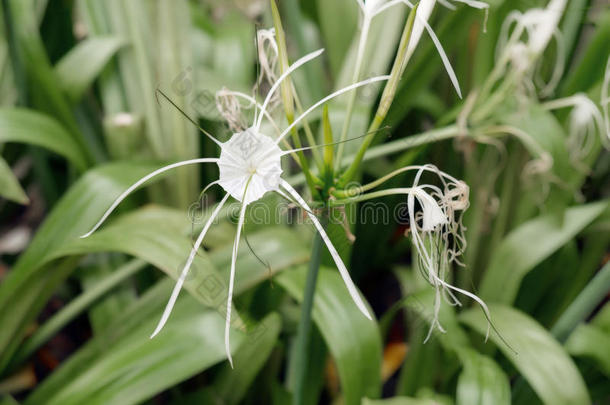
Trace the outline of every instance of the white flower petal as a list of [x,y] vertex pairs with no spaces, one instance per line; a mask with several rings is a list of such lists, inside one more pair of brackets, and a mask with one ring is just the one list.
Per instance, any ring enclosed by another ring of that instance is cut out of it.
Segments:
[[187,275],[194,259],[200,247],[207,232],[221,209],[229,197],[228,193],[219,203],[204,226],[195,243],[190,253],[186,263],[179,277],[157,327],[151,335],[150,338],[154,338],[162,329],[169,318]]
[[150,173],[133,184],[116,199],[111,206],[104,214],[101,219],[97,222],[89,232],[81,236],[81,238],[85,238],[89,236],[98,229],[101,225],[113,211],[126,197],[143,184],[152,178],[162,173],[175,168],[188,165],[202,163],[214,163],[219,160],[215,158],[198,158],[175,163],[165,166]]
[[282,179],[281,184],[296,201],[304,208],[326,245],[336,265],[352,299],[360,310],[368,319],[373,320],[357,289],[350,277],[349,273],[342,260],[329,238],[324,229],[316,217],[312,214],[311,209],[305,201],[291,185]]

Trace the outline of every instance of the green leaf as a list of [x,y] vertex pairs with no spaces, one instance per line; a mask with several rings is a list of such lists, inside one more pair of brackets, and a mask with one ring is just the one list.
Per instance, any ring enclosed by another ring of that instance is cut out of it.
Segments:
[[[526,379],[542,401],[547,404],[580,404],[585,405],[591,402],[584,382],[576,366],[564,349],[541,325],[525,314],[515,309],[502,305],[493,304],[489,306],[494,325],[502,337],[495,333],[490,334],[490,338]],[[483,335],[486,333],[488,321],[477,307],[460,314],[461,320]],[[504,341],[511,345],[510,349]]]
[[[150,331],[154,329],[157,319],[151,317],[109,346],[105,340],[95,339],[88,344],[108,347],[105,351],[91,360],[86,369],[76,374],[52,395],[43,397],[38,393],[27,399],[26,404],[35,404],[39,403],[64,405],[88,403],[93,404],[118,404],[125,405],[139,403],[213,365],[225,358],[224,341],[222,335],[224,320],[218,313],[202,309],[200,304],[189,297],[185,297],[176,303],[172,316],[162,332],[153,339],[149,339]],[[245,336],[235,334],[232,344],[234,350],[240,347]]]
[[493,253],[487,270],[482,281],[480,297],[487,301],[511,304],[514,301],[523,277],[537,265],[556,251],[562,246],[577,235],[607,209],[608,202],[599,202],[570,208],[565,213],[563,222],[560,226],[553,215],[540,216],[523,224],[514,230],[504,239]]
[[[442,305],[439,316],[439,320],[446,333],[433,332],[435,337],[445,350],[456,354],[463,366],[463,370],[460,374],[457,385],[457,404],[470,405],[481,404],[490,405],[511,404],[510,384],[507,376],[497,363],[489,357],[479,353],[472,348],[466,334],[460,325],[452,307],[448,305]],[[427,286],[423,290],[405,297],[403,305],[409,310],[413,311],[427,322],[428,326],[433,318],[434,290]],[[401,279],[404,290],[411,278],[403,271],[395,272]]]
[[379,400],[374,400],[366,398],[363,399],[361,404],[364,405],[436,405],[439,403],[431,399],[425,399],[406,397],[395,397],[387,399]]
[[63,126],[54,119],[47,115],[33,110],[18,108],[2,108],[0,111],[0,142],[12,142],[29,144],[47,149],[56,153],[66,158],[79,170],[84,170],[87,166],[86,160],[84,159],[81,147],[75,142],[70,134],[65,130]]
[[511,404],[511,394],[509,381],[506,375],[499,365],[490,357],[480,354],[474,350],[465,347],[460,349],[459,356],[464,368],[458,379],[457,392],[457,405],[492,405]]
[[27,87],[29,100],[33,106],[50,115],[61,122],[72,139],[80,148],[80,153],[85,161],[89,162],[93,161],[93,155],[83,137],[71,107],[59,86],[59,82],[52,68],[39,31],[35,2],[31,0],[10,0],[11,18],[15,32],[16,51],[19,55],[27,77]]
[[273,348],[276,344],[280,330],[281,322],[278,314],[271,314],[262,321],[258,327],[259,332],[256,339],[252,339],[253,343],[242,345],[236,352],[234,357],[235,365],[235,369],[231,368],[229,364],[225,364],[213,383],[212,388],[218,398],[222,400],[224,404],[239,404],[247,392],[247,390],[269,357]]
[[20,204],[29,204],[29,199],[20,185],[18,180],[13,173],[10,167],[4,159],[0,156],[0,196]]
[[[379,397],[381,386],[381,341],[376,322],[371,321],[364,317],[352,300],[339,274],[333,269],[321,268],[319,273],[314,300],[312,315],[313,319],[321,333],[336,363],[342,387],[344,403],[348,405],[359,404],[362,397]],[[303,299],[303,294],[307,270],[304,266],[293,270],[282,273],[277,278],[277,282],[294,298],[299,301]]]
[[58,61],[54,68],[61,87],[68,96],[72,102],[78,101],[93,82],[116,52],[124,45],[124,41],[116,37],[94,37],[83,41],[79,43]]
[[[317,8],[321,31],[328,54],[331,70],[334,76],[338,74],[358,26],[358,22],[359,8],[354,0],[337,0],[331,1],[317,0]],[[337,22],[340,15],[341,23]]]
[[610,379],[610,335],[597,327],[590,325],[583,324],[578,327],[570,336],[565,345],[566,349],[571,355],[590,358],[597,364],[602,372]]
[[75,263],[62,262],[51,266],[46,266],[55,250],[60,248],[68,241],[75,240],[91,228],[116,197],[135,181],[158,167],[158,165],[127,163],[118,163],[100,167],[88,172],[75,183],[47,217],[27,249],[0,285],[0,324],[0,373],[4,368],[12,353],[20,342],[25,330],[54,291],[55,287],[70,273]]

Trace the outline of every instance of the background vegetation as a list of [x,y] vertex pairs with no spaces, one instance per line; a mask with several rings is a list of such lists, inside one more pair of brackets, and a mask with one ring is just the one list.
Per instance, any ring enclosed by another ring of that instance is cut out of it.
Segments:
[[[274,26],[267,1],[161,0],[2,0],[0,33],[0,299],[0,403],[5,404],[231,404],[290,403],[294,382],[291,363],[313,233],[310,225],[290,224],[288,216],[273,224],[246,224],[247,241],[239,251],[235,302],[240,333],[234,343],[235,370],[227,363],[222,339],[224,316],[222,309],[235,229],[234,212],[223,210],[223,220],[210,230],[168,324],[159,336],[149,340],[198,229],[209,210],[195,205],[202,187],[217,178],[216,168],[180,169],[130,198],[108,224],[88,239],[79,239],[128,185],[165,163],[215,154],[215,148],[179,111],[155,97],[160,88],[206,129],[225,141],[232,133],[216,109],[214,94],[223,87],[250,93],[257,76],[256,29]],[[483,33],[483,12],[459,4],[456,11],[437,6],[430,20],[455,67],[465,98],[458,99],[430,39],[424,36],[402,78],[385,125],[359,175],[364,184],[404,165],[432,163],[470,185],[470,206],[463,221],[467,229],[466,267],[452,269],[453,283],[482,297],[490,307],[495,331],[485,344],[486,321],[478,306],[442,307],[441,321],[447,333],[436,333],[425,343],[434,292],[415,269],[406,224],[357,223],[352,225],[353,244],[339,225],[328,229],[355,281],[378,317],[371,323],[355,307],[329,257],[324,257],[316,289],[304,403],[385,404],[601,404],[610,402],[610,265],[608,261],[610,238],[610,156],[602,146],[603,128],[589,139],[592,145],[574,159],[575,146],[566,143],[573,131],[569,109],[548,110],[543,103],[582,92],[599,104],[610,47],[610,10],[604,1],[571,0],[559,24],[566,50],[564,71],[553,94],[528,96],[526,108],[519,108],[518,89],[499,101],[472,132],[505,125],[527,132],[554,162],[543,176],[526,175],[537,154],[526,141],[503,133],[489,137],[445,136],[435,130],[454,126],[470,95],[481,89],[496,64],[496,47],[503,22],[511,11],[545,6],[546,1],[490,1],[489,20]],[[359,12],[356,0],[279,1],[291,61],[322,46],[326,56],[294,76],[306,107],[349,80],[357,45]],[[385,74],[391,66],[408,12],[399,8],[374,20],[363,77]],[[358,92],[352,127],[354,134],[365,133],[379,97],[378,89]],[[337,134],[346,108],[344,100],[330,103],[330,120]],[[557,64],[554,44],[543,56],[540,71],[547,77]],[[413,173],[393,178],[387,187],[411,186]],[[406,200],[394,195],[383,200],[390,208]],[[280,200],[271,196],[263,201],[272,209]],[[345,143],[347,157],[359,145]],[[292,166],[292,184],[302,181]],[[320,127],[320,113],[311,122]]]

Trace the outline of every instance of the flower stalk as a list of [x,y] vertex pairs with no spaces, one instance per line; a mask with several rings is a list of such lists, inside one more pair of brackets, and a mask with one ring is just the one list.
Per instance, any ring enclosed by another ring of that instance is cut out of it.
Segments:
[[[324,242],[320,234],[316,233],[313,241],[312,248],[302,304],[301,309],[301,314],[298,326],[295,344],[294,356],[292,365],[294,378],[293,405],[300,405],[304,404],[305,396],[305,383],[308,366],[309,350],[309,344],[311,332],[311,319],[313,306],[313,302],[321,258],[322,247]],[[326,219],[321,219],[322,227],[326,227]]]
[[[385,119],[396,93],[399,81],[402,75],[410,57],[408,49],[417,11],[417,5],[410,10],[402,35],[397,55],[390,74],[390,78],[387,82],[382,95],[377,111],[373,120],[369,127],[368,134],[364,139],[356,155],[351,164],[341,177],[338,183],[339,187],[341,187],[348,183],[354,176],[358,169],[366,151],[372,142],[378,130]],[[341,160],[339,153],[336,159]]]

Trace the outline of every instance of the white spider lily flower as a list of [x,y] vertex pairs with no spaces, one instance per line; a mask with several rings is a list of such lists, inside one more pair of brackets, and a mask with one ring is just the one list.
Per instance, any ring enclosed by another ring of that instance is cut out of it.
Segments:
[[[426,341],[428,340],[435,328],[444,331],[438,320],[442,296],[453,305],[462,305],[453,292],[458,292],[475,300],[482,308],[489,321],[490,315],[487,305],[477,296],[465,290],[454,286],[445,280],[449,264],[453,261],[457,262],[457,256],[462,253],[464,246],[459,245],[465,242],[461,220],[456,221],[455,213],[458,209],[465,210],[468,206],[468,188],[466,184],[440,171],[431,165],[421,167],[418,171],[407,199],[412,241],[417,253],[420,268],[427,277],[428,281],[435,289],[434,315]],[[435,171],[444,184],[444,190],[432,185],[418,185],[424,171]],[[419,203],[422,212],[418,217],[415,213],[415,199]],[[456,240],[457,248],[449,248],[451,234]],[[489,333],[490,324],[488,323],[487,337]],[[433,190],[428,194],[427,189]]]
[[583,93],[579,93],[572,96],[547,102],[542,105],[547,109],[552,110],[572,107],[569,117],[569,135],[567,141],[568,150],[573,161],[579,162],[589,154],[595,144],[595,137],[599,134],[603,144],[607,145],[607,136],[603,115],[593,101]]
[[[445,332],[438,319],[442,297],[452,305],[462,305],[454,293],[454,291],[467,296],[478,302],[489,321],[490,315],[487,306],[478,296],[452,285],[445,280],[451,263],[464,267],[460,259],[466,247],[465,228],[462,222],[463,213],[469,206],[469,188],[467,184],[441,171],[431,164],[422,166],[405,166],[369,184],[344,191],[338,194],[341,199],[335,202],[339,204],[370,200],[390,195],[406,195],[409,224],[407,235],[411,235],[411,240],[417,254],[418,267],[426,279],[435,288],[434,314],[426,341],[435,329]],[[366,193],[362,193],[373,189],[403,172],[418,170],[412,187],[388,189]],[[429,184],[419,184],[424,171],[436,174],[442,183],[442,187]],[[492,323],[488,322],[488,333]]]
[[[526,88],[534,89],[533,78],[540,89],[541,96],[549,96],[554,90],[562,76],[566,59],[565,46],[558,25],[566,5],[566,0],[551,0],[546,8],[536,8],[530,9],[523,13],[516,11],[509,14],[502,25],[497,47],[498,54],[501,49],[502,55],[498,63],[501,69],[504,64],[510,62],[517,73],[524,78]],[[556,38],[557,48],[556,61],[548,83],[544,83],[538,71],[540,66],[540,58],[553,38]],[[509,36],[510,28],[515,24],[513,31]],[[527,34],[527,39],[522,39],[523,34]]]
[[[477,9],[486,11],[485,12],[483,27],[483,32],[487,32],[487,23],[489,15],[489,4],[481,1],[473,0],[454,0],[452,1],[465,4],[468,6]],[[438,0],[439,4],[443,6],[452,10],[456,10],[456,6],[447,0]]]
[[[408,59],[414,51],[420,39],[424,28],[428,33],[433,42],[442,61],[446,71],[459,97],[462,97],[458,79],[444,50],[437,36],[429,24],[428,20],[437,0],[421,0],[418,4],[415,20],[408,47]],[[371,2],[368,7],[359,0],[364,14],[363,34],[368,27],[368,24],[372,18],[390,8],[402,3],[411,9],[415,8],[413,4],[410,0],[393,0],[387,1],[379,0]],[[362,48],[366,38],[360,40]]]
[[352,298],[359,309],[368,319],[372,318],[350,277],[348,271],[317,218],[313,215],[304,200],[288,183],[281,179],[282,170],[281,158],[296,151],[295,149],[285,150],[280,149],[279,144],[292,128],[305,118],[308,114],[331,99],[353,90],[371,83],[388,80],[390,76],[379,76],[358,82],[336,91],[312,105],[275,139],[263,134],[260,129],[264,116],[273,121],[266,111],[271,100],[283,80],[299,67],[320,55],[324,49],[320,49],[301,58],[289,67],[272,85],[262,105],[258,105],[252,97],[235,92],[228,92],[224,94],[239,97],[252,102],[257,108],[253,123],[247,130],[235,133],[227,142],[220,142],[204,130],[200,128],[221,150],[220,157],[196,159],[176,163],[161,168],[140,179],[119,196],[94,227],[84,237],[91,235],[107,218],[123,199],[140,186],[153,177],[176,167],[201,163],[217,163],[220,172],[219,179],[206,187],[204,192],[212,185],[219,185],[227,192],[204,226],[196,241],[184,266],[160,320],[151,338],[160,332],[168,319],[197,252],[201,246],[205,236],[215,218],[230,196],[241,202],[237,231],[233,246],[229,282],[225,330],[225,345],[227,358],[233,367],[229,341],[232,299],[235,275],[237,253],[247,206],[270,192],[275,192],[291,200],[296,200],[300,207],[306,210],[329,250]]

